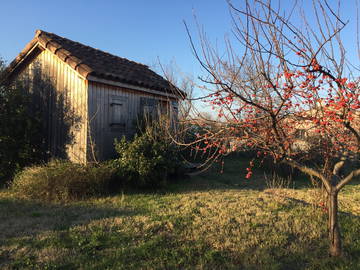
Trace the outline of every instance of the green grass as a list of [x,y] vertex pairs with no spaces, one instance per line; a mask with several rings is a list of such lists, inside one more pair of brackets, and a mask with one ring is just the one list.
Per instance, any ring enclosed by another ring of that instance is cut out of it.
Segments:
[[313,203],[318,203],[319,191],[307,186],[303,180],[293,188],[268,188],[261,172],[255,173],[253,178],[246,180],[244,177],[247,164],[240,160],[232,159],[225,163],[225,169],[223,174],[216,168],[194,177],[184,179],[173,184],[166,190],[150,193],[128,192],[114,196],[90,199],[85,201],[63,205],[57,204],[45,204],[17,199],[9,190],[0,191],[0,269],[360,269],[360,183],[356,182],[346,188],[340,195],[341,225],[344,242],[344,257],[337,259],[329,258],[327,252],[326,214]]

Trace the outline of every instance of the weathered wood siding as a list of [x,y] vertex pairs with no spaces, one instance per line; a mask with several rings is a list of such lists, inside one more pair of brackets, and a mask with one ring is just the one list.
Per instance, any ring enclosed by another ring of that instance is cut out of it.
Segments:
[[[137,120],[141,112],[144,100],[150,101],[154,99],[155,103],[169,104],[169,100],[165,97],[160,96],[135,90],[128,89],[96,82],[89,81],[88,100],[88,109],[89,113],[88,117],[90,125],[89,134],[89,141],[88,158],[93,159],[95,154],[97,159],[102,160],[108,159],[114,157],[115,153],[114,146],[114,142],[115,138],[120,138],[124,135],[128,138],[132,137],[136,131]],[[124,114],[117,117],[121,123],[114,123],[114,114]],[[117,106],[120,108],[113,108]]]
[[124,135],[128,138],[132,137],[136,131],[138,118],[148,107],[160,105],[164,108],[173,108],[177,103],[177,99],[112,85],[100,82],[89,81],[82,77],[72,68],[47,49],[45,49],[20,72],[30,78],[36,78],[36,70],[40,71],[40,76],[42,80],[47,82],[50,86],[45,87],[40,99],[48,111],[45,115],[48,131],[48,146],[52,156],[67,158],[75,162],[84,163],[88,161],[109,159],[115,156],[114,143],[115,138],[120,138]]
[[50,152],[55,156],[59,156],[59,153],[63,151],[68,159],[75,162],[86,163],[87,153],[87,125],[88,121],[87,106],[88,97],[87,92],[88,87],[87,82],[84,78],[80,77],[77,72],[51,52],[45,49],[21,72],[23,74],[33,78],[37,76],[34,74],[40,70],[42,80],[45,80],[50,85],[45,97],[42,100],[49,103],[43,105],[49,108],[48,118],[43,121],[48,121],[49,143]]

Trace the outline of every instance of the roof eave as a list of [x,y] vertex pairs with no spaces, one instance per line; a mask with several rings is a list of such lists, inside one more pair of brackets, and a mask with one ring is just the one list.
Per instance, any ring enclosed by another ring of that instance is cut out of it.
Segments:
[[9,82],[10,79],[14,73],[29,56],[33,53],[36,48],[39,48],[39,44],[37,40],[37,38],[33,38],[18,55],[9,65],[6,69],[5,68],[3,79],[2,77],[2,82]]
[[177,98],[178,99],[185,99],[187,96],[187,94],[169,82],[169,84],[170,88],[155,88],[149,85],[144,84],[140,84],[134,83],[125,79],[119,78],[118,76],[114,75],[97,74],[96,72],[92,72],[88,74],[87,78],[88,80],[97,81],[106,81],[107,83],[108,84],[116,86],[121,85],[131,86],[133,90],[134,89],[149,89],[149,90],[158,92],[165,96],[169,96],[169,95]]
[[139,83],[122,78],[115,74],[99,74],[89,66],[83,63],[82,60],[76,57],[69,51],[65,49],[55,41],[48,37],[45,31],[37,30],[35,36],[9,65],[5,72],[4,80],[10,81],[13,76],[19,68],[28,58],[37,47],[40,51],[47,50],[57,56],[63,62],[67,64],[79,74],[84,79],[96,81],[105,80],[107,84],[114,85],[122,84],[127,86],[127,88],[134,89],[147,89],[163,96],[172,97],[178,99],[185,99],[187,94],[167,81],[169,87],[156,87],[139,82]]
[[109,85],[117,87],[120,87],[138,91],[145,92],[170,98],[178,99],[183,97],[178,94],[171,93],[174,91],[170,91],[166,92],[143,86],[140,86],[123,82],[122,82],[118,80],[112,80],[105,78],[93,75],[90,74],[87,78],[88,81],[90,81]]

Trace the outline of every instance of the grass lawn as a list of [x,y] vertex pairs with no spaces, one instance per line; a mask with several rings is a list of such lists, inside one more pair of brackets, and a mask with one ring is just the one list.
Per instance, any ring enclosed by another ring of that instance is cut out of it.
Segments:
[[318,206],[319,191],[310,187],[302,180],[288,188],[269,188],[265,183],[263,173],[257,172],[250,180],[244,179],[246,163],[235,158],[226,162],[223,175],[216,168],[194,177],[184,179],[173,184],[166,190],[150,193],[128,193],[62,205],[41,204],[36,202],[18,200],[11,192],[4,190],[0,192],[0,269],[360,269],[360,180],[346,187],[340,196],[340,217],[344,248],[344,256],[339,259],[328,258],[327,251],[326,213]]

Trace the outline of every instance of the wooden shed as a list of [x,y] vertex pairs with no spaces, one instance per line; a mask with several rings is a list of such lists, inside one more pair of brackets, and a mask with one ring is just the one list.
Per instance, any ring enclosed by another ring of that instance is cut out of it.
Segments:
[[[93,159],[96,152],[97,159],[102,160],[110,158],[114,155],[114,139],[125,135],[129,137],[134,134],[138,117],[145,111],[150,111],[159,106],[165,108],[173,114],[177,113],[178,102],[184,94],[162,77],[151,70],[148,66],[125,59],[45,31],[37,30],[34,39],[29,42],[24,49],[8,67],[7,80],[11,81],[20,77],[30,80],[29,91],[38,91],[39,87],[33,87],[37,80],[46,80],[52,87],[44,86],[40,87],[42,93],[38,95],[43,106],[48,108],[46,117],[47,126],[48,148],[53,156],[59,156],[59,153],[65,153],[67,158],[75,162],[84,163]],[[70,113],[72,119],[64,115]],[[71,140],[64,139],[70,136]]]

